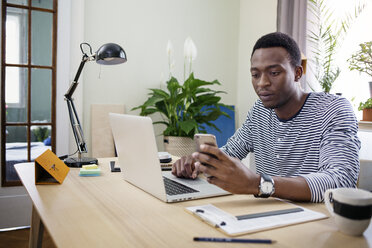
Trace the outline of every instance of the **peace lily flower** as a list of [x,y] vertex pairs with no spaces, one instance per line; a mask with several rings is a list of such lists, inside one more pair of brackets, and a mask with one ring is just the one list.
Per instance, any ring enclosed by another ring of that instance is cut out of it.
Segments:
[[189,65],[189,74],[191,74],[192,70],[192,61],[196,59],[197,53],[197,49],[193,41],[190,37],[187,37],[184,44],[184,81],[185,79],[186,67],[186,63],[190,64]]
[[170,58],[172,56],[173,52],[174,51],[172,42],[169,40],[168,41],[166,50],[168,58]]
[[196,59],[197,53],[197,49],[193,41],[190,37],[187,37],[184,44],[184,55],[185,59],[186,59],[191,62],[192,61]]
[[168,59],[169,73],[169,79],[172,75],[172,73],[175,63],[173,59],[173,57],[174,51],[172,42],[169,39],[168,41],[166,50]]
[[[140,110],[140,116],[147,116],[155,113],[159,113],[163,120],[154,122],[154,124],[163,124],[167,126],[163,133],[164,136],[169,136],[188,137],[192,139],[195,133],[199,133],[204,131],[203,125],[209,125],[221,115],[228,117],[227,113],[222,111],[221,107],[229,107],[220,102],[221,97],[217,95],[224,92],[211,89],[206,86],[211,85],[220,85],[217,79],[210,82],[195,78],[194,74],[191,70],[192,62],[197,57],[197,50],[193,40],[189,37],[185,40],[184,47],[184,77],[183,84],[178,81],[178,79],[170,74],[169,80],[164,84],[160,83],[160,89],[150,89],[149,97],[142,105],[132,108],[132,110]],[[167,52],[170,67],[171,69],[172,61],[173,48],[172,43],[168,41],[166,53]],[[188,65],[190,70],[187,79],[185,78],[186,72],[186,65]]]
[[[197,49],[193,41],[190,37],[187,37],[184,43],[184,82],[186,79],[186,75],[187,65],[189,69],[188,72],[189,76],[192,72],[192,61],[196,59],[197,55]],[[172,76],[172,72],[175,65],[175,63],[173,57],[174,51],[172,41],[168,40],[166,51],[168,59],[169,73],[169,78],[173,77]]]

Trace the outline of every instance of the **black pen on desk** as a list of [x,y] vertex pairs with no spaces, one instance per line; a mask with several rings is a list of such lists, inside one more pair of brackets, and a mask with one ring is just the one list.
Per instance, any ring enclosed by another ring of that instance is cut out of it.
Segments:
[[271,244],[277,242],[272,240],[266,239],[245,239],[229,238],[225,238],[207,237],[194,237],[193,239],[194,241],[209,242],[216,242],[235,243],[254,243]]

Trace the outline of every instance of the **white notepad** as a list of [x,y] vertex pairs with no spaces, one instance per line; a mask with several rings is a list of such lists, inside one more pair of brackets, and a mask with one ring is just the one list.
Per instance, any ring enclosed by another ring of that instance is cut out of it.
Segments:
[[217,228],[226,234],[232,236],[234,236],[251,233],[269,229],[291,225],[310,221],[314,220],[328,218],[324,214],[294,205],[296,208],[300,208],[303,210],[291,213],[281,214],[238,220],[237,217],[218,208],[211,204],[199,206],[187,207],[186,210],[207,223]]

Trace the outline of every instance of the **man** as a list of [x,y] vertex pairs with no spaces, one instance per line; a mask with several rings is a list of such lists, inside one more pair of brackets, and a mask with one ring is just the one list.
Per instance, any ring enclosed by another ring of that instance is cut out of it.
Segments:
[[[359,171],[359,156],[360,142],[357,136],[357,121],[350,103],[344,98],[324,93],[305,93],[300,86],[300,81],[303,71],[301,64],[301,54],[296,42],[286,34],[276,32],[263,36],[256,42],[251,55],[251,66],[252,84],[259,98],[249,113],[244,123],[221,149],[207,145],[201,145],[201,153],[194,153],[175,162],[172,169],[173,174],[179,177],[196,178],[199,171],[211,175],[207,181],[235,194],[253,194],[260,197],[267,197],[271,196],[298,201],[322,202],[325,190],[330,188],[345,187],[355,187]],[[239,161],[247,156],[250,151],[255,153],[257,175]]]

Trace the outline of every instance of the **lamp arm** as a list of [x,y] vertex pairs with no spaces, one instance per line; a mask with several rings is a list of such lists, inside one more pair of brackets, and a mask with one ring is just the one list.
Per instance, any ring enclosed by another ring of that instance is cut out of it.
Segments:
[[87,147],[85,141],[84,136],[75,106],[73,101],[72,96],[78,85],[78,80],[86,62],[89,61],[89,58],[85,53],[80,64],[77,72],[73,81],[65,95],[65,99],[67,103],[69,114],[70,121],[77,147],[80,155],[82,153],[87,153]]
[[71,84],[68,90],[64,96],[67,98],[65,99],[72,99],[72,96],[78,85],[78,80],[86,62],[89,61],[89,58],[85,53],[82,58],[82,60],[80,64],[76,74],[74,80]]
[[67,106],[68,108],[70,121],[74,136],[77,146],[79,153],[87,153],[87,148],[84,137],[83,131],[78,117],[77,112],[75,108],[73,100],[71,99],[66,98]]

